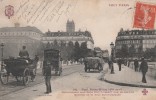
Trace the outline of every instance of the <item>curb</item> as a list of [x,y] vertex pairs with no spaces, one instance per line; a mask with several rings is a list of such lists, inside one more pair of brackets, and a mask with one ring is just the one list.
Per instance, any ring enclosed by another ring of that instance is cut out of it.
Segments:
[[126,86],[137,87],[150,88],[156,88],[156,86],[150,86],[142,85],[132,84],[119,82],[109,81],[111,80],[104,79],[105,82],[118,85],[122,86]]

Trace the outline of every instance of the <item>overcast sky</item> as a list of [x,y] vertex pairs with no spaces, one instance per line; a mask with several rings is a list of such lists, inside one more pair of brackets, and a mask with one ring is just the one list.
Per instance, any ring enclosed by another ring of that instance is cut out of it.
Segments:
[[[52,31],[56,31],[60,30],[62,31],[66,31],[66,23],[68,19],[70,20],[74,20],[75,24],[77,30],[81,29],[83,31],[87,29],[87,30],[91,32],[95,43],[95,46],[98,46],[103,49],[110,49],[110,44],[111,42],[115,42],[115,39],[121,27],[124,29],[132,29],[133,24],[133,20],[135,9],[135,5],[137,1],[144,2],[152,4],[156,4],[156,0],[0,0],[0,27],[13,26],[14,26],[14,23],[18,22],[22,26],[35,26],[43,32],[49,31],[48,30]],[[14,14],[9,20],[8,18],[5,14],[5,8],[8,4],[14,7]],[[120,5],[125,5],[123,6]],[[128,8],[133,8],[131,9]]]

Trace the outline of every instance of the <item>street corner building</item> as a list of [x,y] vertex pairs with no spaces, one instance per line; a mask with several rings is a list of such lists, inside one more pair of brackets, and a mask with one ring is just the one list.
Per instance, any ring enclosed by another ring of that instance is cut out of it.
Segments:
[[[123,30],[121,27],[121,29],[118,33],[117,38],[116,36],[115,47],[116,57],[119,58],[124,56],[128,58],[133,58],[133,59],[137,58],[139,59],[144,56],[146,56],[146,54],[145,53],[149,51],[154,48],[155,48],[156,44],[156,30]],[[149,58],[151,57],[146,57]]]
[[3,43],[4,45],[4,58],[13,57],[17,57],[19,54],[19,52],[22,48],[22,46],[26,46],[27,50],[28,50],[29,54],[30,57],[34,57],[39,51],[38,51],[40,47],[41,41],[42,36],[43,34],[40,30],[35,27],[28,26],[24,27],[20,27],[20,25],[21,24],[17,23],[16,22],[14,27],[4,27],[0,28],[0,43]]

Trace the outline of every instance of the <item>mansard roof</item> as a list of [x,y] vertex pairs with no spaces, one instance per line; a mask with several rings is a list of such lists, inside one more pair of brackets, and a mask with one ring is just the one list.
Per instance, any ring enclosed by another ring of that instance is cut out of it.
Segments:
[[118,36],[127,35],[156,35],[156,30],[132,30],[128,31],[130,30],[124,30],[126,31],[122,31],[118,32]]
[[55,32],[51,32],[49,31],[45,33],[44,36],[47,37],[56,37],[69,36],[84,36],[91,37],[92,39],[91,33],[88,31],[83,31],[85,32],[80,31],[72,32],[59,32],[61,31]]
[[0,32],[34,32],[38,33],[43,34],[39,29],[35,27],[28,26],[26,27],[4,27],[0,28]]

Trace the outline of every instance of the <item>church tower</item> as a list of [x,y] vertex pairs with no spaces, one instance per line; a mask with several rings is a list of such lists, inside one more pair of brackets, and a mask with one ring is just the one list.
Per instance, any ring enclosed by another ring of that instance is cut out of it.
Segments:
[[68,20],[66,24],[66,31],[69,32],[75,32],[75,24],[73,20],[71,21]]

